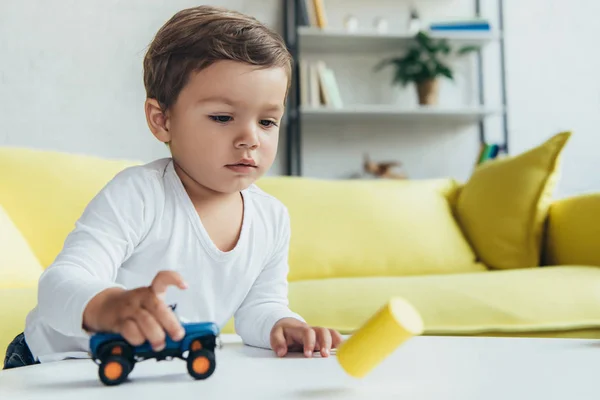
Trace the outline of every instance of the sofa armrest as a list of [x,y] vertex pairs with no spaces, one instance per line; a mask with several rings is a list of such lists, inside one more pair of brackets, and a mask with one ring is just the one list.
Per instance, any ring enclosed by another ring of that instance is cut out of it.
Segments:
[[0,286],[0,369],[4,360],[4,356],[8,345],[16,335],[24,331],[26,315],[36,306],[37,298],[37,286],[13,288],[4,288]]
[[600,266],[600,193],[584,195],[560,200],[553,203],[549,210],[543,259],[545,265],[573,265]]

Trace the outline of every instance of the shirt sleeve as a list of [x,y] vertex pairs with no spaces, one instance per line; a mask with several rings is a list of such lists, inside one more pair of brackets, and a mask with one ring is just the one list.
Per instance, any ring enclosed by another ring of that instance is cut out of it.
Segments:
[[150,179],[130,170],[125,170],[108,183],[90,202],[77,222],[73,231],[67,236],[62,250],[52,265],[47,268],[40,278],[38,288],[38,306],[41,318],[51,327],[62,334],[72,336],[81,336],[86,334],[82,326],[84,310],[90,300],[103,290],[113,287],[121,287],[116,282],[118,268],[133,252],[138,243],[142,240],[148,221],[151,217],[152,202]]
[[290,227],[289,216],[286,209],[282,217],[281,229],[275,251],[254,283],[248,294],[234,316],[236,332],[240,335],[245,344],[256,347],[270,349],[270,333],[276,322],[283,318],[295,318],[301,321],[305,322],[301,316],[291,311],[288,306],[288,283],[287,278],[289,270],[288,259],[290,236]]

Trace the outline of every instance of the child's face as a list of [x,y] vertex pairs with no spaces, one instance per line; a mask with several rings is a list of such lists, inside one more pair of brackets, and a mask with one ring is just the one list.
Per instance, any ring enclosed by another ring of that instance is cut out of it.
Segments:
[[270,168],[275,158],[278,144],[279,127],[284,111],[284,103],[288,78],[283,67],[259,68],[244,63],[229,61],[220,61],[201,71],[192,74],[164,121],[165,133],[157,136],[160,140],[170,142],[170,149],[173,157],[181,169],[199,184],[211,190],[224,193],[233,193],[246,188]]

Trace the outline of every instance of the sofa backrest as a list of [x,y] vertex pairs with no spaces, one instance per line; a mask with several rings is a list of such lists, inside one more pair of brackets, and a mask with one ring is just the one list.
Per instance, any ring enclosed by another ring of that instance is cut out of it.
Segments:
[[[316,279],[334,277],[412,275],[482,271],[486,268],[475,261],[475,256],[453,217],[451,206],[459,188],[456,182],[450,179],[411,181],[379,180],[325,180],[289,177],[265,177],[257,182],[262,189],[280,199],[289,208],[292,227],[289,280]],[[61,250],[65,239],[88,203],[117,172],[140,162],[134,161],[110,160],[88,156],[20,148],[0,147],[0,203],[30,245],[43,267],[50,265]]]
[[324,180],[301,177],[265,177],[258,181],[257,185],[283,202],[289,210],[291,222],[290,265],[289,281],[339,277],[416,275],[483,271],[486,267],[475,262],[475,255],[462,233],[453,216],[451,204],[456,195],[458,184],[450,179],[410,181],[388,180]]
[[87,156],[22,148],[0,147],[0,203],[27,241],[43,267],[49,266],[61,250],[65,239],[82,213],[86,205],[115,174],[123,169],[137,163],[132,161],[109,160]]

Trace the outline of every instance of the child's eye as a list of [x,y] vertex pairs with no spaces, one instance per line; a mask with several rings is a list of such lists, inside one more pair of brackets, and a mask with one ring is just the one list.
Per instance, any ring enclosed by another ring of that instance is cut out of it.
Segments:
[[230,122],[232,118],[232,117],[225,115],[212,115],[208,117],[216,122],[223,123]]
[[270,120],[262,120],[261,119],[260,124],[264,126],[264,127],[277,126],[277,125],[274,121]]

